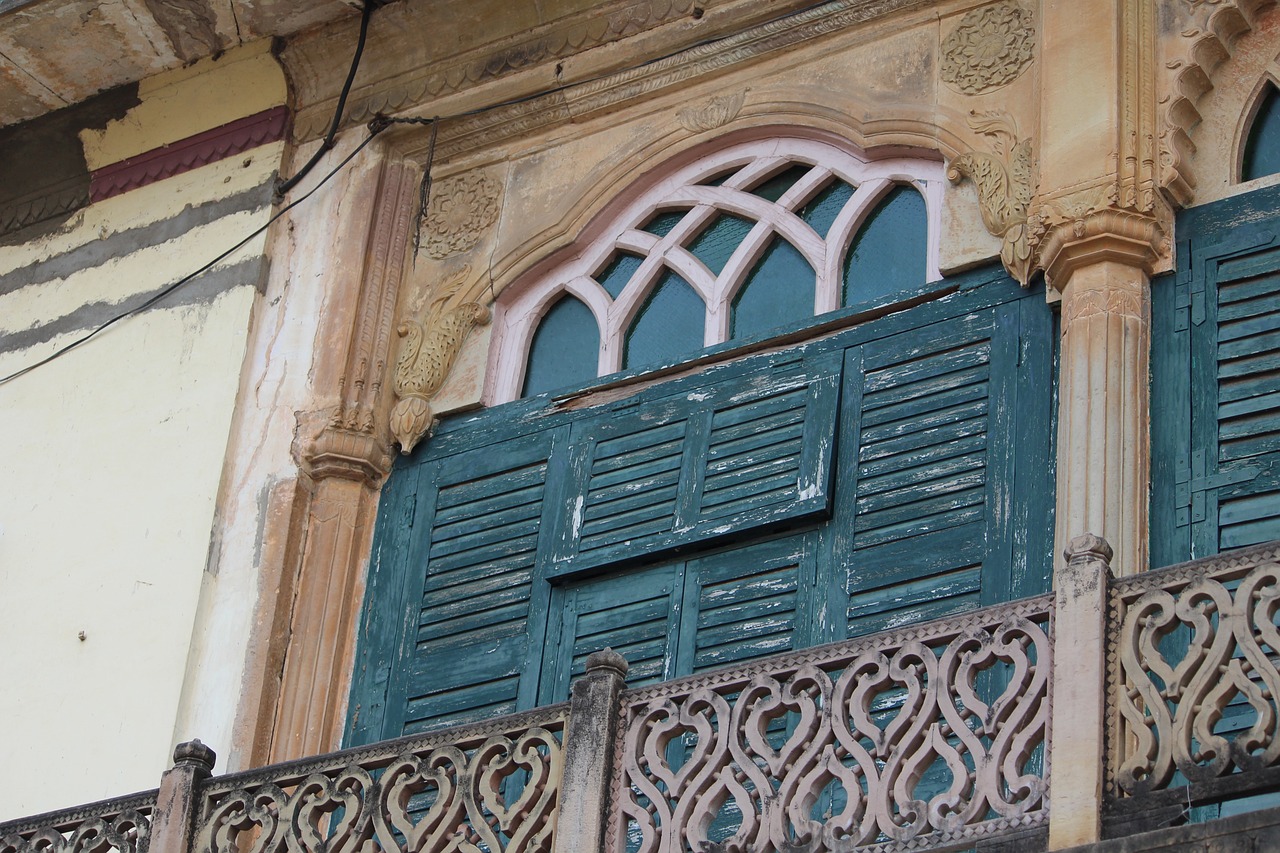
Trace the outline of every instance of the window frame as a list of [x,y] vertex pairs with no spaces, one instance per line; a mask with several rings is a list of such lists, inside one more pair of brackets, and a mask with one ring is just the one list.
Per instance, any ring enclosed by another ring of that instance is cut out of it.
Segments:
[[[841,309],[843,259],[863,223],[895,185],[910,185],[923,196],[926,214],[926,284],[940,281],[939,256],[945,165],[942,161],[900,156],[872,159],[850,145],[795,135],[780,135],[728,144],[653,180],[641,181],[623,194],[635,194],[603,229],[587,229],[597,235],[557,266],[510,287],[496,301],[488,374],[492,383],[485,396],[488,406],[520,398],[530,346],[541,319],[562,296],[571,294],[590,309],[600,332],[597,378],[622,371],[627,330],[665,269],[677,273],[706,303],[703,347],[719,345],[729,340],[733,300],[776,233],[785,237],[816,271],[814,316]],[[753,227],[717,276],[682,246],[722,212],[751,218]],[[856,189],[823,238],[794,213],[829,184],[832,177],[851,183]],[[615,301],[594,278],[619,250],[642,256],[642,263]],[[757,185],[797,161],[814,167],[774,203],[740,189]],[[642,229],[656,213],[676,206],[691,210],[674,229],[661,238]],[[721,186],[699,185],[729,170],[738,170]]]

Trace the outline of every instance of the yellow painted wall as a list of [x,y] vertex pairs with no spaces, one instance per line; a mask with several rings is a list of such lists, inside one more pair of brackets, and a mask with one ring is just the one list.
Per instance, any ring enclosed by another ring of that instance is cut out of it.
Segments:
[[[203,574],[207,565],[220,485],[253,312],[264,274],[264,234],[185,289],[175,306],[157,307],[125,320],[63,357],[0,388],[0,588],[5,616],[0,621],[0,769],[0,820],[155,786],[167,766]],[[90,206],[53,234],[0,250],[0,277],[27,275],[35,280],[0,292],[0,344],[55,322],[60,332],[50,340],[0,352],[0,376],[8,375],[75,339],[132,296],[157,290],[200,266],[268,221],[272,180],[280,164],[285,144],[276,142]],[[86,157],[95,168],[284,102],[283,78],[264,46],[144,83],[139,107],[100,134],[86,134]],[[93,252],[149,233],[155,245],[133,251]],[[229,92],[251,93],[230,103]]]

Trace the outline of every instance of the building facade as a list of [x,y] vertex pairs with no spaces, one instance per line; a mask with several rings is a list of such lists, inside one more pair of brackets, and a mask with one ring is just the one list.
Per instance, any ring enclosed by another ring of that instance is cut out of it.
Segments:
[[[614,849],[1066,848],[1169,825],[1276,831],[1241,804],[1276,787],[1274,544],[1280,537],[1280,317],[1276,216],[1280,206],[1280,11],[1267,1],[649,0],[344,4],[128,3],[129,13],[72,0],[0,1],[0,70],[15,83],[0,99],[0,394],[7,489],[0,499],[0,576],[11,613],[2,630],[6,818],[152,787],[174,745],[200,737],[232,773],[394,741],[426,761],[453,730],[474,780],[489,737],[546,737],[448,820],[443,783],[416,765],[393,795],[391,758],[362,770],[409,823],[363,823],[350,842],[424,849],[583,849],[591,837]],[[247,782],[214,782],[194,814],[194,845],[220,849],[251,823]],[[296,818],[304,784],[282,769],[256,808]],[[584,710],[620,704],[617,722],[583,732]],[[51,49],[61,37],[103,59],[92,66]],[[342,834],[329,806],[317,833]],[[35,822],[10,835],[32,845]]]

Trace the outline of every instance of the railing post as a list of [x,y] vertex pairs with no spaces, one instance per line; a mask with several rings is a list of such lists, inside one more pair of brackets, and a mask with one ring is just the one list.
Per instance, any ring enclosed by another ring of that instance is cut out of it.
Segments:
[[199,787],[201,782],[210,776],[216,759],[216,753],[198,739],[176,745],[173,755],[176,764],[163,774],[152,819],[149,853],[190,853],[195,822],[199,805]]
[[555,853],[602,853],[605,849],[609,791],[615,758],[614,753],[619,722],[619,700],[628,666],[624,658],[609,648],[588,656],[584,675],[573,684],[568,725],[564,737],[565,760],[554,846]]
[[1112,549],[1102,537],[1085,533],[1072,539],[1063,552],[1067,562],[1055,573],[1054,649],[1052,679],[1052,717],[1049,750],[1049,851],[1100,841],[1103,799],[1106,678],[1105,650],[1108,585],[1112,577]]

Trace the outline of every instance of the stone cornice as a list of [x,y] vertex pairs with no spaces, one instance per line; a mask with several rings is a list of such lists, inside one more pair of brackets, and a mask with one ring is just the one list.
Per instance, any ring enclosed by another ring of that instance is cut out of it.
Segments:
[[[724,3],[726,21],[758,21],[744,28],[716,32],[685,25],[696,22],[695,4],[681,0],[632,0],[612,6],[617,16],[627,9],[632,16],[630,27],[598,29],[566,42],[563,33],[545,50],[535,45],[537,29],[525,40],[508,46],[500,53],[480,52],[492,63],[507,55],[526,57],[528,61],[500,63],[486,74],[465,70],[465,61],[457,57],[412,69],[384,68],[370,72],[378,81],[354,90],[347,104],[346,125],[364,122],[380,113],[411,112],[445,96],[461,92],[519,70],[531,69],[566,56],[666,25],[682,27],[662,43],[676,51],[638,68],[621,69],[615,59],[601,58],[599,67],[584,62],[573,75],[584,81],[538,95],[560,81],[554,74],[530,76],[503,90],[505,100],[526,99],[472,116],[442,123],[436,150],[436,158],[445,159],[479,145],[600,112],[639,96],[710,73],[721,71],[824,35],[899,12],[932,5],[932,0],[836,0],[784,16],[786,8],[803,4],[762,4],[757,0]],[[316,40],[289,46],[282,57],[301,103],[293,132],[299,141],[319,136],[330,118],[338,81],[328,63],[327,43]],[[589,22],[573,18],[557,27],[583,27]],[[705,16],[708,20],[717,14],[713,7]]]

